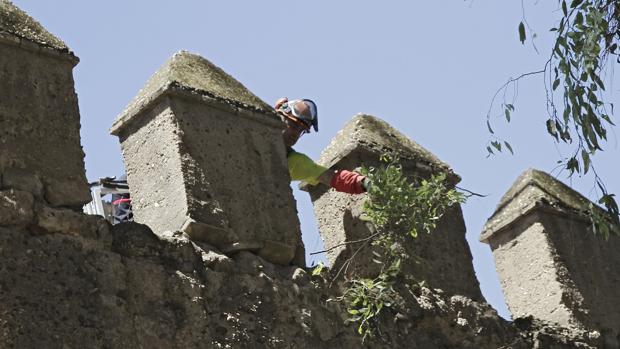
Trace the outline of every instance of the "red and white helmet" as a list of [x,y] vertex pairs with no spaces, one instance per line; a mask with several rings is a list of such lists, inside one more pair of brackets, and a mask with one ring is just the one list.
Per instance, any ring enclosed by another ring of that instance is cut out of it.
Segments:
[[316,104],[312,100],[308,99],[299,99],[290,101],[284,103],[280,106],[279,111],[291,115],[308,126],[308,130],[312,126],[317,133],[318,131],[318,114]]

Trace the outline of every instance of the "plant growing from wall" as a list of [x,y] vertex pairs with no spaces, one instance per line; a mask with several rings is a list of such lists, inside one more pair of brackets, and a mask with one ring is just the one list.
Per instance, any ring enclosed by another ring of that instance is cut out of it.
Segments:
[[400,273],[400,259],[396,259],[387,269],[382,271],[375,279],[361,278],[356,278],[348,281],[348,286],[345,290],[341,299],[346,304],[348,316],[347,322],[357,323],[357,332],[363,336],[363,340],[370,336],[374,336],[379,330],[379,316],[384,308],[390,308],[398,302],[397,294],[394,288],[394,285]]
[[339,300],[345,303],[349,317],[347,321],[357,324],[357,332],[365,338],[380,333],[379,322],[381,313],[386,309],[396,307],[399,303],[399,298],[395,289],[399,283],[408,283],[412,281],[412,277],[401,275],[401,261],[416,258],[407,253],[404,246],[411,243],[421,233],[429,233],[435,229],[439,220],[450,206],[465,202],[465,195],[455,190],[447,183],[445,174],[434,175],[429,179],[418,178],[411,180],[405,176],[396,156],[385,155],[380,159],[387,165],[377,168],[362,168],[361,173],[369,178],[372,184],[368,191],[368,197],[363,206],[365,217],[374,227],[374,232],[357,250],[353,256],[370,245],[374,247],[374,262],[383,266],[377,278],[355,278],[347,281],[347,286]]

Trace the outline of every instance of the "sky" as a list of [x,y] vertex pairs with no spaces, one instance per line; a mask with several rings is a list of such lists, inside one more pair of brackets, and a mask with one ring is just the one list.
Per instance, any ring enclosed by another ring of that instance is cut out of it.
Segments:
[[[282,1],[134,0],[130,1],[14,0],[15,4],[39,21],[44,27],[67,43],[81,61],[73,71],[81,115],[81,134],[88,180],[124,173],[118,139],[107,132],[114,120],[155,71],[178,50],[185,50],[202,55],[244,84],[249,90],[271,105],[279,97],[312,98],[318,104],[320,132],[304,136],[295,148],[316,159],[334,136],[352,116],[360,112],[380,117],[449,164],[462,178],[460,186],[488,196],[471,198],[463,207],[474,267],[485,299],[505,318],[511,317],[504,301],[489,246],[478,241],[479,234],[501,198],[521,172],[531,167],[549,172],[591,198],[595,198],[592,177],[570,178],[556,169],[556,161],[568,154],[567,148],[556,146],[546,132],[545,92],[542,75],[521,79],[517,90],[508,91],[508,98],[516,97],[512,120],[508,126],[499,107],[491,108],[491,120],[496,131],[511,143],[516,154],[487,157],[486,146],[489,139],[485,118],[496,90],[511,77],[541,69],[548,58],[554,37],[548,30],[560,20],[556,1],[518,1],[377,1],[358,0],[298,2]],[[610,192],[620,193],[617,128],[609,131],[609,141],[593,161]],[[322,250],[309,196],[293,183],[307,253]],[[534,47],[529,39],[524,46],[519,42],[517,27],[524,17],[537,36]],[[617,101],[619,80],[608,71],[608,90]]]

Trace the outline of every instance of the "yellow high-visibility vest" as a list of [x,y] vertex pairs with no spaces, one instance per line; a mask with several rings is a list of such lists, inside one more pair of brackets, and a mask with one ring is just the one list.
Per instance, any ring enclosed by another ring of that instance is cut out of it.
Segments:
[[318,177],[324,173],[328,169],[315,163],[314,161],[304,154],[297,152],[291,148],[289,148],[287,156],[289,173],[292,180],[297,181],[298,180],[313,185],[317,185],[319,182]]

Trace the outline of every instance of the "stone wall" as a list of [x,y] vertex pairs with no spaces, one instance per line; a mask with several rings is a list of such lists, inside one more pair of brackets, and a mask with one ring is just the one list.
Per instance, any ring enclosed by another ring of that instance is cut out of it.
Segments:
[[620,238],[614,235],[607,241],[592,232],[587,213],[590,201],[547,174],[536,170],[527,170],[516,182],[504,197],[494,215],[489,220],[480,239],[491,246],[508,306],[515,317],[532,316],[566,326],[600,330],[615,335],[620,334],[620,312],[610,309],[620,309],[620,302],[617,291],[620,287],[620,256],[617,252],[620,247]]
[[82,230],[39,231],[15,227],[0,227],[0,260],[0,346],[8,348],[376,348],[497,348],[508,345],[514,348],[532,348],[535,342],[553,343],[555,348],[592,348],[598,343],[596,338],[589,339],[586,333],[560,334],[561,329],[526,321],[514,325],[500,318],[488,304],[475,302],[463,296],[453,296],[422,287],[406,298],[406,313],[387,312],[382,315],[383,337],[369,338],[363,344],[354,325],[345,323],[345,312],[340,303],[331,301],[336,295],[321,278],[312,277],[302,268],[274,265],[245,250],[228,257],[211,246],[190,240],[184,233],[155,234],[146,226],[135,223],[124,223],[111,227],[103,219],[92,216],[88,222],[78,214],[57,213],[59,217]]
[[79,134],[80,124],[77,97],[75,93],[72,70],[78,60],[61,41],[46,31],[34,20],[10,3],[2,0],[0,7],[0,187],[26,191],[43,198],[51,205],[78,208],[90,200],[84,169],[84,154],[81,148]]

